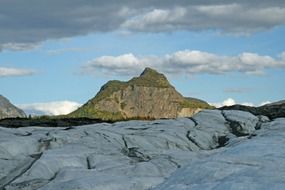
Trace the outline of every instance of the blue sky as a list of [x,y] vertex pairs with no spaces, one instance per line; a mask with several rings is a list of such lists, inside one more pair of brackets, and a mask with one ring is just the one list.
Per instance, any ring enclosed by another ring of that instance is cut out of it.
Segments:
[[[82,7],[83,10],[89,10],[93,13],[81,13],[81,9],[74,10],[74,18],[63,8],[58,7],[53,15],[60,12],[63,18],[52,17],[49,12],[57,3],[51,0],[50,9],[45,9],[41,3],[33,8],[17,4],[17,1],[12,1],[14,6],[22,7],[9,13],[4,12],[4,19],[0,20],[1,27],[0,36],[0,93],[9,99],[15,104],[26,109],[40,110],[44,113],[55,114],[52,110],[61,109],[66,112],[94,97],[103,84],[112,79],[127,80],[136,75],[140,74],[145,66],[150,66],[165,74],[180,93],[184,95],[203,99],[211,103],[216,103],[222,105],[225,100],[231,98],[237,103],[244,103],[258,105],[268,101],[272,102],[284,99],[285,89],[282,84],[285,79],[285,16],[285,4],[278,1],[267,2],[262,0],[259,6],[241,1],[223,1],[196,3],[189,3],[182,1],[176,4],[165,2],[165,4],[157,2],[153,4],[147,3],[130,4],[126,3],[115,5],[106,3],[102,8],[108,10],[118,9],[121,19],[109,15],[104,17],[96,5],[83,1],[78,4],[73,3],[69,6]],[[6,7],[9,11],[10,4],[0,3],[0,7]],[[234,16],[234,11],[247,10]],[[31,16],[33,11],[41,15],[38,17]],[[15,25],[20,21],[26,23],[21,26]],[[61,0],[61,5],[65,5],[69,1]],[[83,23],[72,26],[79,20]],[[25,16],[18,21],[20,14]],[[43,12],[37,12],[39,8]],[[197,13],[192,15],[193,10]]]

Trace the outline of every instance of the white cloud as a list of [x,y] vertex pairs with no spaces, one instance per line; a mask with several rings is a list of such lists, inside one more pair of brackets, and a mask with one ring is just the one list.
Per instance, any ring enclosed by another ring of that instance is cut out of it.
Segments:
[[263,102],[262,102],[258,105],[261,106],[272,103],[271,101],[265,101]]
[[0,77],[18,76],[23,76],[32,75],[36,73],[34,70],[26,69],[15,68],[5,67],[0,67]]
[[70,101],[57,101],[53,102],[39,103],[26,104],[22,104],[18,105],[18,107],[24,110],[27,114],[36,115],[62,115],[70,113],[75,110],[81,106],[81,104],[76,102]]
[[6,50],[15,51],[24,51],[34,49],[40,46],[38,45],[40,44],[34,43],[7,43],[0,45],[0,50],[2,49]]
[[130,30],[147,31],[162,31],[173,30],[173,27],[175,27],[175,24],[178,24],[178,21],[184,18],[186,15],[187,10],[185,8],[179,7],[180,8],[176,8],[169,10],[157,9],[151,10],[151,11],[141,15],[137,15],[124,22],[121,26],[122,28]]
[[103,72],[108,74],[113,73],[111,74],[127,75],[131,75],[140,73],[141,71],[151,63],[156,63],[162,61],[157,57],[153,57],[149,56],[145,57],[138,57],[130,53],[129,54],[125,54],[114,57],[115,56],[105,56],[99,57],[86,63],[82,68],[83,73],[86,73]]
[[270,101],[265,101],[257,105],[253,104],[255,103],[247,102],[237,102],[232,98],[227,98],[227,99],[221,102],[211,103],[209,104],[212,105],[218,108],[220,107],[227,106],[231,106],[236,104],[248,106],[252,106],[251,107],[264,105],[270,103]]
[[225,100],[224,99],[223,104],[225,106],[230,106],[236,104],[235,100],[231,98],[229,98]]
[[273,68],[285,68],[284,51],[277,60],[269,56],[260,55],[255,53],[251,53],[245,52],[235,56],[226,56],[195,50],[184,50],[161,56],[136,56],[132,54],[125,54],[117,56],[102,56],[88,62],[82,67],[82,71],[91,73],[100,71],[104,71],[105,73],[109,73],[121,75],[132,75],[135,73],[140,73],[144,67],[153,67],[165,73],[177,74],[184,73],[189,75],[201,73],[216,74],[221,74],[233,72],[239,72],[254,75],[260,75],[265,73],[266,69]]
[[229,106],[237,104],[236,103],[234,99],[230,98],[227,99],[222,102],[210,103],[210,105],[212,105],[216,107]]
[[277,5],[269,6],[250,6],[235,2],[230,2],[228,3],[212,5],[214,4],[202,4],[181,6],[177,5],[173,7],[163,8],[158,9],[158,8],[151,9],[147,11],[142,11],[140,14],[130,18],[123,23],[121,27],[131,31],[150,32],[159,32],[181,30],[190,30],[194,31],[201,30],[216,30],[228,33],[241,34],[247,34],[268,29],[285,23],[285,8]]

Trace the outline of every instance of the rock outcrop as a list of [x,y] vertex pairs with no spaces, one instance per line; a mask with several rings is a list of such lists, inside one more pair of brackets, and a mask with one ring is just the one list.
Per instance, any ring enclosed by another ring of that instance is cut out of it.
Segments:
[[164,75],[150,68],[146,68],[140,76],[133,78],[127,82],[115,81],[109,81],[104,85],[96,96],[81,107],[69,115],[72,117],[86,117],[107,120],[138,119],[152,119],[165,118],[188,117],[196,113],[202,109],[211,108],[211,106],[205,102],[197,99],[185,98],[179,93],[175,89],[168,81]]
[[8,99],[1,95],[0,96],[0,119],[7,118],[25,117],[26,117],[25,113],[23,112],[25,111],[23,111],[12,104],[10,102]]

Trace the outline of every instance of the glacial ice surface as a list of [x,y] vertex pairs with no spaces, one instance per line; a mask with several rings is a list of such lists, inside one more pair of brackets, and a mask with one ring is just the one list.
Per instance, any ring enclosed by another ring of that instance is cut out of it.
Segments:
[[285,118],[281,118],[270,121],[265,117],[257,117],[247,112],[237,111],[204,110],[191,118],[182,118],[165,120],[145,121],[130,121],[111,124],[104,123],[67,128],[59,127],[55,128],[31,127],[15,129],[0,128],[0,189],[11,190],[76,190],[147,190],[151,189],[160,190],[217,189],[285,189]]

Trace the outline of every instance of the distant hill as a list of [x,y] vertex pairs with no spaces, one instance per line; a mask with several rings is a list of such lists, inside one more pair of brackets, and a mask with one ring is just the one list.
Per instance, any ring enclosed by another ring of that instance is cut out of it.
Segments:
[[25,111],[23,111],[12,104],[10,102],[8,99],[1,95],[0,96],[0,119],[7,118],[23,117],[27,117],[26,116],[24,112]]
[[151,119],[166,118],[189,117],[202,109],[214,108],[206,102],[198,99],[190,98],[184,98],[181,94],[177,92],[164,75],[151,68],[146,68],[139,77],[135,77],[126,82],[119,81],[115,80],[107,82],[100,90],[95,97],[89,100],[88,102],[78,109],[67,116],[74,117],[84,117],[108,120],[139,119]]
[[254,107],[241,105],[225,106],[218,109],[223,110],[237,110],[246,111],[251,113],[255,115],[263,115],[268,117],[271,119],[273,119],[281,117],[285,117],[285,100],[283,100],[276,102],[272,103],[257,107]]

